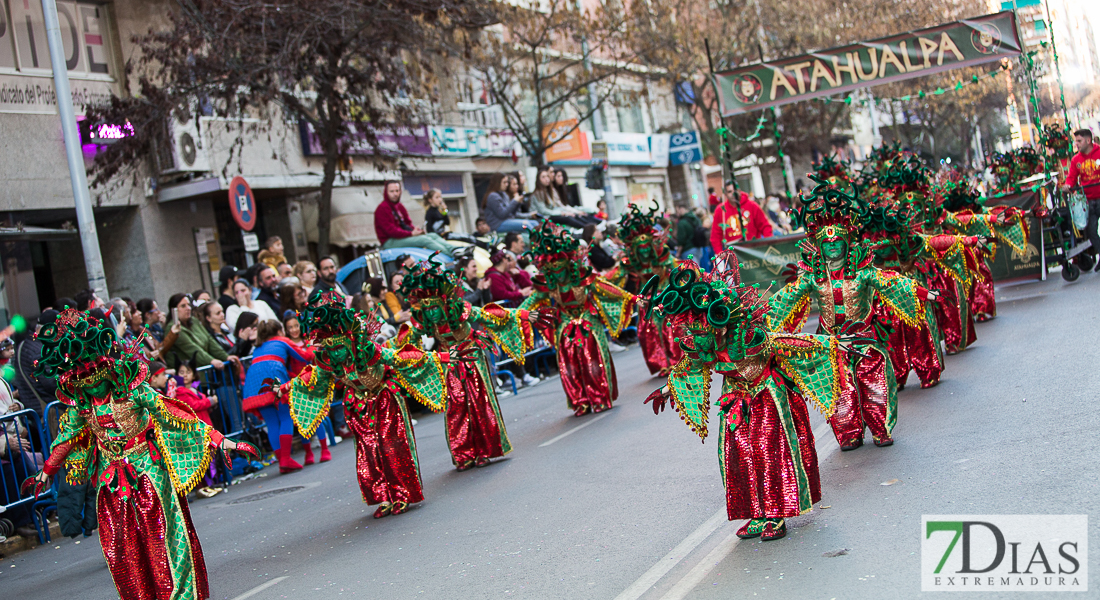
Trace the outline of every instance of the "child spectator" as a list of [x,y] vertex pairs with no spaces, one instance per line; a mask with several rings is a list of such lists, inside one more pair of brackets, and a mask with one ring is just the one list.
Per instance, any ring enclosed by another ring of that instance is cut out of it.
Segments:
[[[192,361],[185,360],[180,363],[175,380],[174,396],[192,408],[200,420],[209,425],[214,426],[209,411],[218,405],[217,397],[208,397],[199,390],[199,385],[196,379],[196,371]],[[173,396],[170,390],[168,395]]]
[[283,242],[279,236],[271,236],[266,241],[263,248],[257,256],[258,261],[268,265],[273,268],[277,269],[280,264],[287,262],[284,252]]

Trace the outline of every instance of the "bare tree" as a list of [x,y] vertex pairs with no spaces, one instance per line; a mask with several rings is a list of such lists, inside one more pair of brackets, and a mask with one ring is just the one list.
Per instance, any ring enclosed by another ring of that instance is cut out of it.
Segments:
[[[196,100],[212,115],[243,121],[245,117],[281,118],[293,127],[306,122],[319,139],[323,158],[318,225],[320,255],[328,252],[332,191],[340,162],[346,158],[349,143],[373,148],[373,159],[380,167],[393,167],[398,157],[381,151],[378,137],[419,122],[417,103],[411,100],[431,87],[442,56],[468,50],[477,30],[493,21],[492,5],[486,0],[177,0],[167,28],[133,38],[141,53],[125,66],[134,93],[88,114],[94,122],[129,123],[133,134],[98,154],[91,168],[95,184],[101,184],[155,154],[158,139],[163,139],[166,121],[174,111],[193,112]],[[239,152],[244,143],[246,127],[238,127],[235,148]]]
[[[546,150],[573,132],[614,96],[623,92],[616,84],[632,71],[644,70],[637,62],[638,54],[629,42],[631,26],[618,2],[602,2],[587,10],[582,10],[576,0],[532,0],[524,5],[501,3],[498,17],[502,27],[492,34],[484,37],[473,55],[472,65],[480,73],[495,102],[500,105],[505,120],[532,161],[539,166],[543,163]],[[550,130],[551,124],[570,118],[577,118],[577,125]]]

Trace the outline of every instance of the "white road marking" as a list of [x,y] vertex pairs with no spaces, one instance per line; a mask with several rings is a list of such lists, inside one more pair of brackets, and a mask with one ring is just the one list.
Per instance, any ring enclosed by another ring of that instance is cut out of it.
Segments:
[[606,412],[605,414],[601,414],[592,418],[586,422],[563,433],[539,445],[540,448],[548,446],[592,424],[610,415]]
[[[615,600],[637,600],[715,531],[726,522],[726,510],[724,506],[714,515],[685,539],[658,563],[619,595]],[[730,553],[740,540],[735,532],[731,532],[664,595],[660,600],[682,600]],[[818,452],[818,463],[822,462],[840,448],[831,434],[825,443],[826,449],[821,450],[822,436],[827,434],[830,429],[829,424],[825,421],[812,432]]]
[[244,600],[253,596],[279,583],[284,580],[290,578],[287,576],[281,576],[283,577],[278,577],[262,584],[232,599],[235,600]]

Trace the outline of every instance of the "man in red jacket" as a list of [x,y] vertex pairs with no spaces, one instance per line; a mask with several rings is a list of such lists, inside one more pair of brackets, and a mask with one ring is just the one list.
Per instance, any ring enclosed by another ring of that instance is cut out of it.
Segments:
[[[1071,159],[1069,170],[1066,180],[1066,189],[1072,189],[1078,186],[1082,187],[1089,206],[1088,223],[1086,230],[1093,249],[1100,253],[1100,235],[1097,230],[1098,217],[1100,217],[1100,146],[1094,144],[1091,129],[1081,129],[1074,132],[1075,141],[1078,151]],[[1095,270],[1100,271],[1100,260]]]
[[724,200],[719,204],[714,213],[711,235],[711,244],[716,254],[725,250],[734,243],[743,239],[747,241],[772,236],[772,229],[763,210],[746,192],[736,193],[732,182],[726,182]]
[[382,249],[418,247],[441,252],[448,256],[452,256],[453,248],[442,237],[433,233],[426,233],[422,228],[413,226],[407,210],[401,203],[402,183],[395,181],[386,181],[383,187],[383,200],[375,210],[374,217],[376,233]]

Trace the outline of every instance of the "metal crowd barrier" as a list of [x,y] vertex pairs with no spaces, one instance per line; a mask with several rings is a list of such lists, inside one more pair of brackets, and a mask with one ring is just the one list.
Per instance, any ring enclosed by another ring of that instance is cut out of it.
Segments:
[[[29,508],[40,539],[43,543],[43,527],[40,523],[36,509],[40,503],[44,506],[49,504],[48,498],[21,495],[20,485],[29,477],[36,475],[42,468],[49,451],[49,432],[43,428],[39,415],[33,410],[25,409],[0,416],[0,437],[4,442],[5,453],[0,458],[0,504],[4,509],[4,513],[23,507]],[[20,439],[25,439],[31,448],[27,450],[23,448]]]

